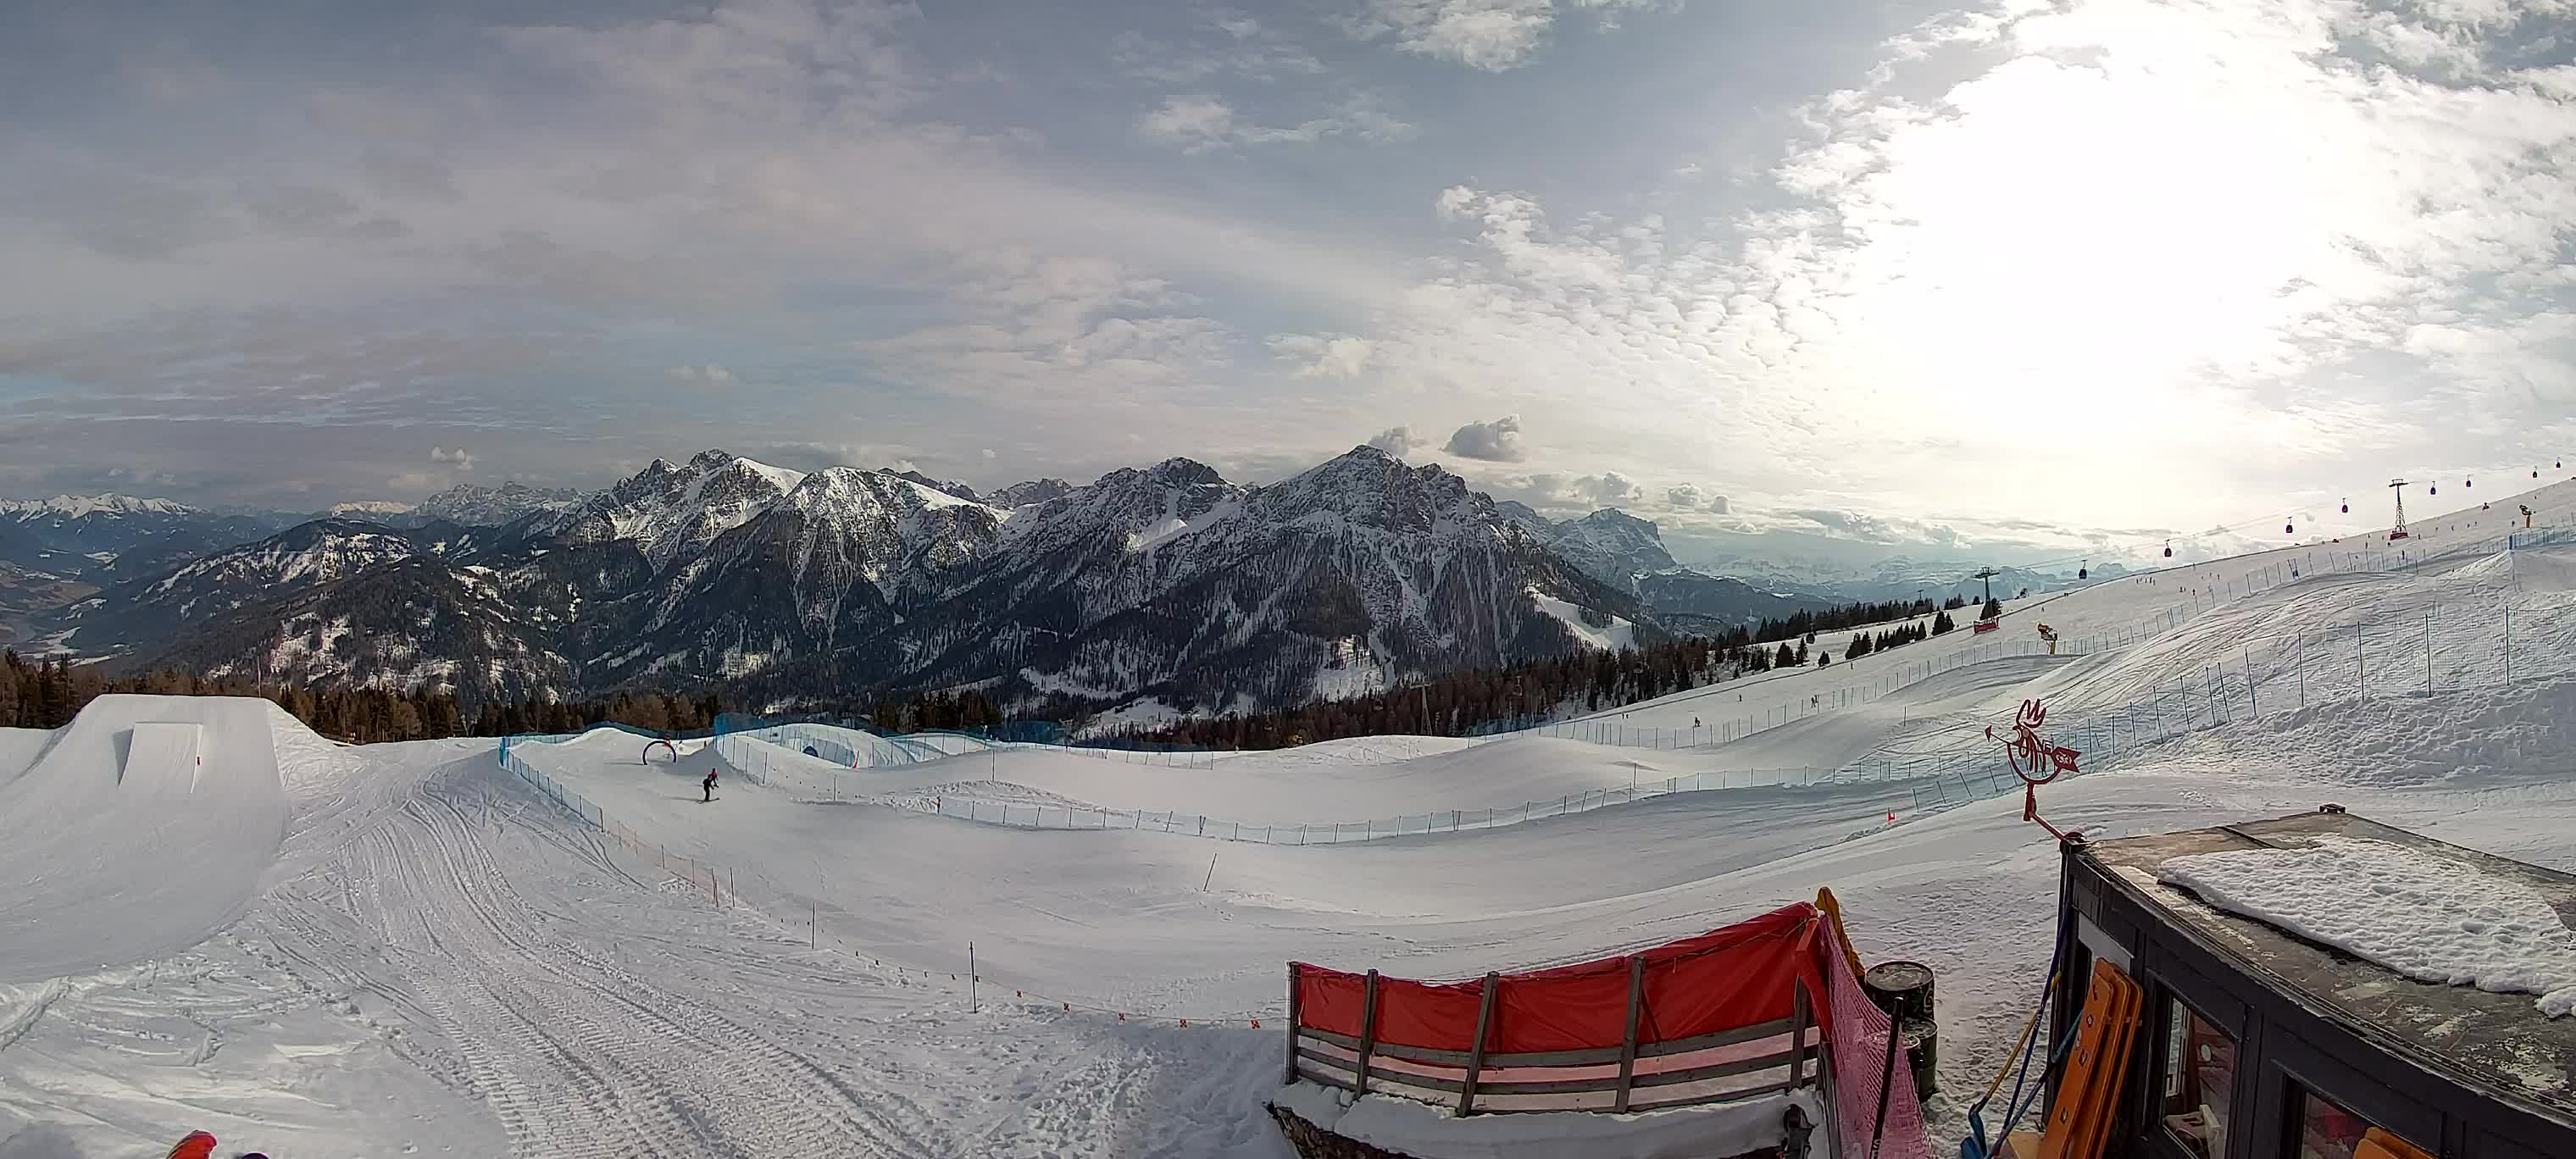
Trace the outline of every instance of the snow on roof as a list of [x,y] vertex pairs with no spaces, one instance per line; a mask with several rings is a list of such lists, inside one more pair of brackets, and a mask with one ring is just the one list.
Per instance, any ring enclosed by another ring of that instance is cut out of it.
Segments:
[[2576,939],[2546,898],[2524,883],[2490,875],[2469,864],[2432,852],[2369,839],[2319,837],[2311,847],[2232,850],[2170,858],[2159,868],[2158,880],[2189,889],[2210,904],[2348,952],[2419,981],[2539,995],[2538,1006],[2550,1018],[2576,1013]]

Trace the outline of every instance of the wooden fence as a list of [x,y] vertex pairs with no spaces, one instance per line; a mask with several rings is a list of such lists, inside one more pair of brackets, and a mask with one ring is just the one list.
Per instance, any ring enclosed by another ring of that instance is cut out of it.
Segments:
[[1638,1040],[1646,990],[1646,958],[1632,955],[1629,960],[1626,1038],[1620,1046],[1530,1053],[1489,1053],[1484,1046],[1495,1038],[1499,974],[1484,976],[1473,1050],[1459,1051],[1377,1042],[1379,973],[1367,972],[1361,1035],[1354,1037],[1303,1025],[1299,1009],[1299,965],[1290,964],[1287,1081],[1302,1079],[1363,1093],[1389,1094],[1454,1105],[1457,1114],[1583,1110],[1621,1112],[1743,1099],[1823,1082],[1825,1044],[1804,979],[1795,982],[1793,1013],[1789,1018],[1667,1041]]

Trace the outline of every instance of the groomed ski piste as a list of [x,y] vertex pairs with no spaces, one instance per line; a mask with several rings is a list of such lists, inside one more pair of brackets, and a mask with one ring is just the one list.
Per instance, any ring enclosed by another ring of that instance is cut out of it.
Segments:
[[[2207,826],[2337,804],[2448,842],[2576,871],[2576,537],[2551,534],[2576,508],[2576,484],[2523,495],[2545,522],[2509,553],[2501,510],[2423,519],[2397,559],[2381,535],[2240,557],[2020,602],[1997,633],[1958,632],[1857,661],[1716,685],[1601,715],[1640,731],[1753,720],[1743,739],[1649,748],[1530,734],[1475,740],[1387,736],[1224,757],[1196,770],[962,740],[938,752],[806,757],[800,733],[689,743],[647,764],[626,732],[512,745],[513,769],[489,739],[341,747],[261,701],[108,696],[59,732],[0,731],[0,1157],[156,1155],[190,1127],[278,1156],[1287,1156],[1262,1104],[1280,1090],[1285,962],[1443,979],[1581,960],[1701,932],[1835,888],[1864,959],[1911,958],[1938,972],[1941,1081],[1933,1150],[1954,1150],[1964,1101],[1986,1085],[2037,1000],[2056,918],[2058,851],[2009,794],[1925,790],[1921,770],[1966,764],[2027,697],[2045,699],[2051,738],[2086,750],[2082,773],[2039,790],[2050,821],[2111,837]],[[2084,645],[2080,655],[2031,655],[2033,619]],[[1413,817],[1397,830],[1313,841],[1319,825]],[[712,803],[698,782],[719,757],[729,763]]]

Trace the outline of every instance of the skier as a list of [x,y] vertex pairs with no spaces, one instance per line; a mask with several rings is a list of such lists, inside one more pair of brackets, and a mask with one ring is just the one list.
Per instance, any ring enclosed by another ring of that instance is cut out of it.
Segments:
[[702,781],[702,803],[711,802],[712,798],[712,791],[718,781],[718,770],[712,766]]

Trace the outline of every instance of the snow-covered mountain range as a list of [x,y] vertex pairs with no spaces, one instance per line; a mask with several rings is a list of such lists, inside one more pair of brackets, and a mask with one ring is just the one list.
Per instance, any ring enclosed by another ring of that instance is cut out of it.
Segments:
[[1431,672],[1520,661],[1653,637],[1663,630],[1635,590],[1568,552],[1605,552],[1614,535],[1539,531],[1438,467],[1415,468],[1365,446],[1277,484],[1241,486],[1186,458],[1112,473],[1085,487],[1044,479],[985,495],[913,473],[838,467],[806,474],[711,450],[682,463],[663,461],[578,501],[547,492],[516,497],[525,512],[498,526],[424,517],[443,512],[489,519],[496,505],[433,501],[388,522],[325,518],[111,585],[43,621],[45,638],[126,664],[400,686],[427,679],[475,698],[588,694],[623,686],[721,681],[757,699],[856,696],[875,690],[975,686],[1007,705],[1100,706],[1144,695],[1198,709],[1278,704],[1396,684]]

